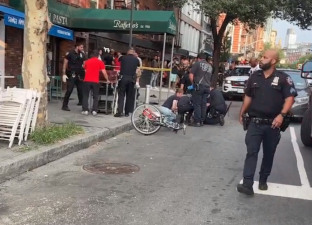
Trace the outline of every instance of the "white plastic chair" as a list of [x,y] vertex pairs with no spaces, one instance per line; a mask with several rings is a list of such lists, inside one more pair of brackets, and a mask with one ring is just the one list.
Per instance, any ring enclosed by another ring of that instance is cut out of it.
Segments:
[[20,93],[16,92],[11,92],[5,91],[7,92],[1,92],[0,99],[0,139],[3,140],[8,140],[9,142],[9,148],[11,148],[13,144],[21,119],[23,112],[24,112],[27,100],[26,95],[21,95]]

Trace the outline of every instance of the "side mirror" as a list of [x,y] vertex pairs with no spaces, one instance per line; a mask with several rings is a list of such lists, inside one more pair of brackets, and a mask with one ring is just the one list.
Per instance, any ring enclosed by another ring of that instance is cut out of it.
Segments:
[[302,65],[301,72],[301,77],[307,79],[312,79],[312,61],[309,61],[307,62]]

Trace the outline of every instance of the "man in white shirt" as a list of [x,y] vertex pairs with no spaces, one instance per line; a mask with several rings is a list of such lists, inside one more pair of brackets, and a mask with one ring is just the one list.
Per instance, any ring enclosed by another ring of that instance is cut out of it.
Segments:
[[140,88],[139,81],[141,77],[142,73],[141,67],[143,66],[142,64],[142,60],[138,55],[136,52],[134,56],[138,58],[136,59],[138,59],[140,64],[140,68],[137,69],[137,73],[136,84],[136,88]]
[[250,75],[254,73],[255,71],[260,70],[258,59],[254,58],[253,57],[250,61],[251,68],[249,73]]

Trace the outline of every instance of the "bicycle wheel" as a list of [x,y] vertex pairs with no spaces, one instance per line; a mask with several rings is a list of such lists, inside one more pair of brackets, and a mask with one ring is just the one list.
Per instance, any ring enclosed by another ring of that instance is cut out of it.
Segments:
[[155,133],[160,130],[161,126],[162,116],[158,108],[152,105],[148,104],[142,104],[136,108],[132,114],[131,119],[132,124],[135,130],[142,134],[146,135],[150,135]]

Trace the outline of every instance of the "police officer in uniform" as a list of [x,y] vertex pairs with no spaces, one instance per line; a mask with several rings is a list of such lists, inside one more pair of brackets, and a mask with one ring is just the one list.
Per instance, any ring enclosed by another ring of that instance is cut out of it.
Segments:
[[135,50],[132,49],[128,50],[127,55],[123,56],[119,58],[120,63],[120,76],[118,86],[118,110],[116,114],[113,116],[117,117],[121,117],[123,115],[124,105],[124,99],[126,96],[125,109],[125,116],[128,117],[130,112],[131,113],[132,113],[134,109],[135,92],[136,76],[137,70],[140,69],[140,63],[138,59],[135,54]]
[[262,142],[263,150],[263,158],[260,171],[259,190],[268,190],[267,179],[271,172],[275,152],[280,139],[280,128],[285,117],[291,108],[297,95],[292,79],[286,74],[275,69],[275,65],[279,62],[278,52],[274,50],[267,50],[262,57],[260,64],[261,69],[251,75],[246,85],[244,101],[240,113],[240,121],[243,125],[243,114],[248,113],[250,120],[245,139],[247,150],[243,174],[243,184],[238,184],[237,188],[238,192],[248,195],[254,195],[253,183],[257,162],[259,150]]
[[201,52],[198,56],[198,61],[195,62],[191,68],[189,76],[191,83],[193,83],[192,101],[194,108],[194,123],[189,125],[197,127],[203,126],[203,123],[206,117],[207,105],[207,100],[209,93],[210,89],[210,85],[212,74],[213,67],[206,61],[206,54]]
[[83,82],[85,72],[83,68],[83,64],[86,59],[85,55],[83,51],[83,45],[81,44],[75,44],[75,49],[67,53],[64,59],[63,70],[63,82],[67,84],[67,90],[64,97],[63,103],[62,110],[66,111],[70,111],[69,107],[68,106],[69,99],[73,90],[75,85],[77,87],[78,97],[79,100],[78,105],[82,105],[83,94],[82,93],[82,80]]

